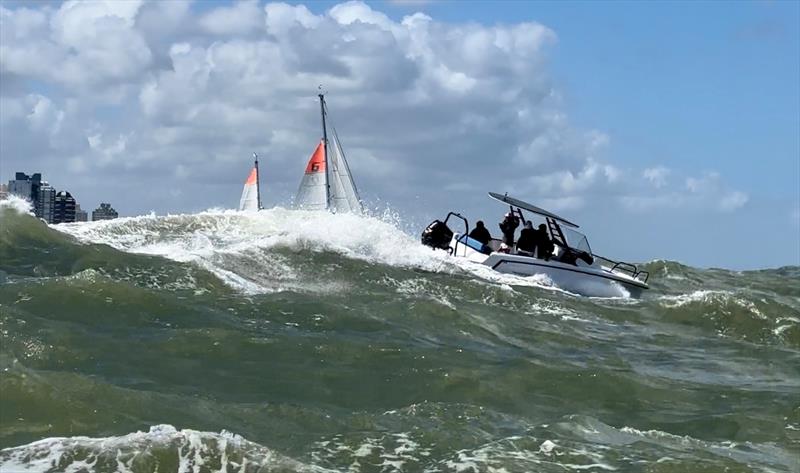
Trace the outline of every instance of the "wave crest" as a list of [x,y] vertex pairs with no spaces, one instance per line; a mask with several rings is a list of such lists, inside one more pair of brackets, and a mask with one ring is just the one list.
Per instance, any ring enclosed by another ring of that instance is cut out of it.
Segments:
[[44,472],[73,471],[99,472],[170,471],[184,472],[197,471],[239,472],[243,473],[280,471],[323,472],[322,468],[309,466],[279,454],[263,446],[226,431],[218,433],[203,432],[189,429],[179,430],[170,425],[158,425],[150,428],[148,432],[137,432],[117,437],[92,438],[88,437],[69,437],[47,438],[27,445],[0,450],[0,463],[3,471],[21,472],[26,471]]

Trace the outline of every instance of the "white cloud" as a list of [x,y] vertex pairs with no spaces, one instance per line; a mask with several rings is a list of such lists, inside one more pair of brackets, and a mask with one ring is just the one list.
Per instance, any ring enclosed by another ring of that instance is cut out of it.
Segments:
[[265,16],[258,4],[258,0],[242,0],[229,7],[219,7],[200,17],[199,22],[200,26],[206,31],[215,35],[223,35],[233,36],[246,35],[260,28],[264,28]]
[[87,88],[124,82],[134,82],[149,65],[153,57],[142,35],[135,27],[134,21],[142,2],[133,1],[122,1],[64,2],[58,10],[43,9],[39,11],[32,11],[24,8],[12,10],[0,7],[0,20],[2,24],[0,40],[0,71],[75,88]]
[[420,6],[428,4],[433,3],[433,0],[389,0],[389,3],[397,5],[406,6]]
[[267,30],[274,35],[281,36],[287,34],[289,30],[295,27],[309,28],[313,28],[319,24],[321,19],[309,11],[305,5],[298,5],[294,6],[283,3],[267,3],[264,8],[266,15],[265,19]]
[[571,210],[576,210],[582,208],[585,204],[585,199],[581,196],[565,196],[567,197],[555,198],[544,198],[539,201],[544,208],[555,212],[559,212]]
[[740,208],[744,206],[749,200],[749,196],[745,193],[738,191],[731,191],[722,196],[719,202],[720,208],[724,211],[732,211]]
[[[728,212],[736,210],[744,206],[749,201],[749,196],[744,192],[727,188],[723,183],[720,174],[714,171],[707,172],[699,176],[688,176],[683,179],[683,187],[674,188],[668,185],[667,177],[673,173],[663,165],[643,170],[642,176],[650,188],[633,189],[634,192],[619,196],[619,202],[630,211],[641,212],[652,211],[660,209],[677,209],[681,208],[704,211],[709,210]],[[652,188],[656,189],[655,193]]]
[[[397,21],[362,2],[345,2],[317,15],[305,6],[243,0],[199,14],[185,2],[67,2],[58,7],[0,9],[0,136],[5,156],[21,170],[32,167],[76,181],[103,178],[124,170],[127,179],[137,184],[168,172],[184,181],[177,206],[197,205],[191,198],[207,199],[201,205],[224,205],[236,200],[240,176],[254,150],[260,153],[269,188],[293,192],[302,169],[319,136],[317,88],[321,83],[329,95],[330,119],[337,126],[360,188],[367,194],[402,203],[407,195],[421,195],[424,202],[442,199],[442,186],[454,193],[502,187],[561,210],[574,210],[599,197],[621,201],[624,208],[635,209],[713,202],[715,210],[735,210],[748,202],[746,193],[726,188],[717,174],[681,179],[686,189],[671,188],[667,167],[631,170],[603,158],[611,138],[600,130],[577,130],[571,125],[547,66],[547,50],[559,39],[553,30],[534,21],[495,26],[447,23],[418,12]],[[153,205],[166,205],[168,185],[152,189]],[[687,191],[697,199],[673,198]],[[203,185],[219,185],[213,193]]]
[[669,169],[663,166],[656,166],[658,167],[649,168],[645,169],[642,174],[644,178],[648,180],[655,188],[662,188],[667,184],[667,180],[671,172]]
[[64,111],[56,108],[50,99],[44,96],[36,94],[27,96],[27,100],[31,107],[30,113],[26,117],[29,122],[32,129],[41,131],[41,129],[51,134],[56,134],[60,130],[62,122],[64,118]]

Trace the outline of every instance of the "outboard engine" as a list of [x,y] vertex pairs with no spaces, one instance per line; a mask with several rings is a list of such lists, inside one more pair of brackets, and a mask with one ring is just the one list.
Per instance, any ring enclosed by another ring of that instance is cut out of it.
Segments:
[[435,249],[439,249],[448,250],[454,233],[445,223],[439,220],[435,220],[424,230],[421,236],[421,243]]

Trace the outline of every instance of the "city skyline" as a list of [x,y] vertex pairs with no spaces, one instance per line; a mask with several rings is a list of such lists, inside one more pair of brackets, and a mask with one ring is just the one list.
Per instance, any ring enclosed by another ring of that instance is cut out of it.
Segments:
[[[489,222],[494,233],[502,211],[485,197],[488,191],[507,192],[578,221],[598,251],[637,261],[665,258],[699,266],[718,266],[738,269],[800,264],[800,138],[796,132],[800,123],[799,5],[793,3],[655,4],[646,8],[630,1],[586,6],[578,11],[558,2],[488,4],[323,2],[286,4],[247,2],[44,4],[5,2],[2,13],[4,47],[0,123],[1,179],[14,169],[36,167],[65,178],[86,201],[102,201],[119,192],[125,214],[193,212],[213,207],[234,208],[254,150],[262,157],[264,206],[288,205],[320,134],[315,93],[322,83],[357,183],[369,207],[399,211],[408,227],[418,229],[452,209]],[[26,59],[22,44],[46,56],[56,67],[44,70]],[[766,252],[742,252],[756,240]]]
[[[29,202],[31,212],[37,217],[51,224],[82,222],[88,221],[88,214],[80,205],[68,190],[58,190],[43,178],[45,173],[34,172],[29,175],[21,170],[14,173],[14,179],[10,179],[7,183],[0,184],[0,199],[13,195]],[[118,213],[107,203],[101,202],[97,209],[92,212],[92,221],[118,218]]]

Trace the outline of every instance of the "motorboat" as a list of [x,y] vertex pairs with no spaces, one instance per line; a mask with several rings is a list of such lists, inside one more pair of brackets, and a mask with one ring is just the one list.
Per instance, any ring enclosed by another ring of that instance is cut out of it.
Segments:
[[[638,268],[635,264],[614,260],[594,254],[585,235],[576,230],[578,225],[551,212],[505,194],[489,192],[491,198],[509,206],[511,215],[518,217],[522,223],[527,222],[524,211],[545,219],[545,227],[553,249],[552,253],[543,255],[529,253],[516,249],[514,245],[508,246],[498,239],[492,239],[485,244],[470,237],[470,226],[467,218],[456,212],[450,212],[444,220],[436,220],[426,227],[421,237],[422,243],[432,248],[448,251],[452,256],[464,259],[487,266],[496,271],[522,276],[544,275],[556,286],[567,291],[587,296],[604,297],[622,296],[639,297],[648,287],[649,273]],[[452,218],[463,224],[463,233],[454,232],[448,225]]]

